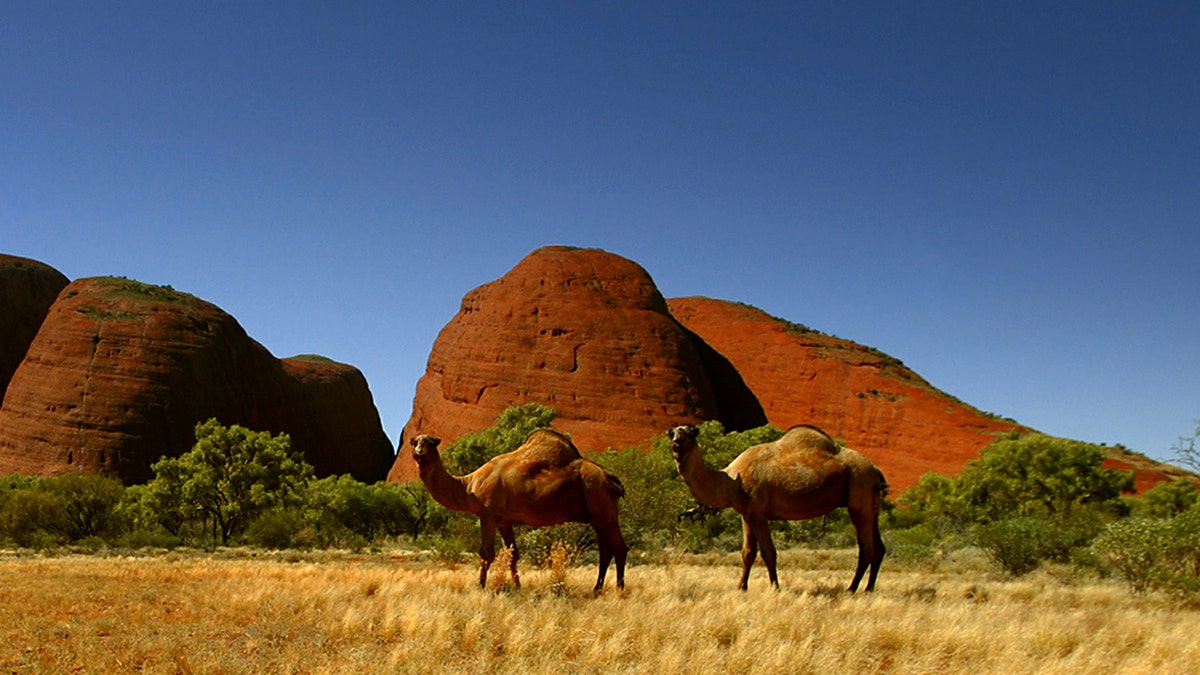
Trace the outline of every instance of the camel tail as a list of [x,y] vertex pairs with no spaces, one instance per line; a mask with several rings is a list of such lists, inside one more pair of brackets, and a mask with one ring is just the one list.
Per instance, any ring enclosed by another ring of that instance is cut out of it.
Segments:
[[879,478],[880,483],[878,488],[879,492],[879,496],[881,500],[889,496],[890,486],[882,472],[876,467],[876,472]]
[[624,497],[626,493],[624,486],[618,477],[610,473],[609,472],[606,476],[609,489],[612,493],[618,497]]

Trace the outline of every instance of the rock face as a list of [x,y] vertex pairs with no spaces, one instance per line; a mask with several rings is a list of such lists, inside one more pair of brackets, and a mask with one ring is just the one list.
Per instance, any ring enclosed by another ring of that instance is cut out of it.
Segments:
[[59,293],[69,282],[64,275],[48,265],[25,258],[0,254],[0,400],[18,366],[24,357],[51,305]]
[[348,474],[364,482],[384,480],[394,460],[394,450],[385,433],[365,377],[357,368],[321,357],[300,356],[280,360],[283,375],[279,402],[272,407],[272,426],[291,434],[294,446],[302,450],[317,476]]
[[911,486],[927,471],[955,473],[1000,433],[1020,427],[1016,423],[991,417],[941,392],[897,360],[878,351],[796,326],[746,305],[703,298],[678,298],[667,301],[674,316],[729,360],[761,402],[771,424],[782,429],[801,423],[815,424],[868,456],[883,470],[895,493]]
[[[487,427],[507,407],[535,401],[556,408],[556,426],[570,433],[582,451],[645,445],[672,425],[716,419],[733,431],[769,423],[783,429],[802,423],[815,424],[868,456],[884,471],[895,495],[912,486],[925,472],[956,473],[1000,434],[1025,428],[1015,422],[988,415],[936,389],[900,361],[878,351],[789,323],[747,305],[704,298],[663,299],[645,270],[629,260],[601,251],[548,247],[533,252],[501,278],[467,293],[457,314],[436,339],[388,480],[405,481],[417,476],[406,442],[420,433],[439,435],[446,444]],[[1111,451],[1107,467],[1135,471],[1138,491],[1185,472],[1117,448]]]
[[69,471],[102,472],[132,483],[152,478],[150,465],[163,455],[175,456],[192,447],[194,424],[207,418],[292,436],[293,444],[321,474],[350,473],[361,480],[380,480],[394,457],[361,373],[349,366],[315,358],[279,360],[247,335],[235,319],[215,306],[187,294],[126,279],[94,278],[74,281],[60,293],[12,380],[0,410],[0,471],[49,476]]
[[[954,475],[998,435],[1024,426],[988,415],[940,391],[897,360],[878,351],[801,327],[742,304],[695,297],[667,300],[673,316],[731,362],[760,401],[771,424],[782,429],[801,423],[815,424],[868,456],[883,470],[895,495],[912,486],[927,471]],[[1138,492],[1187,472],[1117,448],[1111,448],[1106,468],[1134,471]]]
[[[667,304],[644,269],[625,258],[599,250],[548,247],[534,251],[501,278],[467,293],[458,314],[442,329],[433,346],[425,375],[418,382],[413,411],[401,437],[401,449],[388,480],[408,480],[417,475],[407,449],[407,440],[424,433],[439,435],[447,445],[460,436],[487,428],[508,407],[536,401],[556,409],[556,427],[570,434],[579,449],[595,451],[641,445],[673,424],[719,418],[731,428],[745,428],[766,422],[762,412],[726,361],[700,343],[669,314]],[[708,369],[713,368],[725,386],[716,391]]]

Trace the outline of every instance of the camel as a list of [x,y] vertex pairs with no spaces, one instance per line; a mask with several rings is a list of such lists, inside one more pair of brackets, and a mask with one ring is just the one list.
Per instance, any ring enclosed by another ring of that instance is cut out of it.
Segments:
[[866,590],[872,592],[885,550],[878,527],[879,512],[888,487],[884,476],[870,460],[854,450],[839,447],[824,431],[809,425],[793,426],[777,441],[749,447],[720,472],[708,467],[697,447],[698,428],[684,424],[667,432],[679,472],[695,499],[702,505],[719,508],[731,507],[743,517],[742,574],[738,589],[746,590],[751,569],[760,547],[772,586],[778,588],[776,553],[769,526],[769,520],[803,520],[822,516],[839,507],[846,506],[857,533],[858,551],[857,569],[848,591],[856,592],[866,569],[871,568]]
[[513,525],[525,525],[537,527],[573,522],[589,523],[595,532],[599,548],[599,573],[594,591],[601,593],[610,562],[616,558],[617,587],[624,590],[624,570],[628,550],[618,526],[618,499],[624,495],[624,488],[618,478],[593,461],[582,457],[568,437],[552,429],[539,429],[530,433],[516,450],[495,457],[470,474],[455,477],[446,470],[438,450],[440,439],[427,435],[416,436],[411,442],[420,477],[433,498],[447,508],[476,515],[480,521],[481,533],[479,585],[485,588],[488,570],[494,560],[497,530],[511,553],[511,572],[515,587],[520,588]]

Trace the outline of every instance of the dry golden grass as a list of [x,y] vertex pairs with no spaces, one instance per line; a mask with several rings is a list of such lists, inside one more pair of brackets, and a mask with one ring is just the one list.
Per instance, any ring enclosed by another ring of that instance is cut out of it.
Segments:
[[763,570],[757,568],[749,592],[736,592],[737,556],[684,557],[630,568],[627,591],[591,596],[594,567],[522,567],[522,590],[481,591],[474,565],[447,566],[409,554],[403,557],[321,554],[291,557],[178,554],[131,558],[89,556],[47,557],[0,555],[0,671],[16,673],[85,672],[217,673],[530,672],[642,672],[933,673],[937,672],[1140,673],[1193,672],[1200,659],[1200,610],[1181,608],[1162,596],[1132,596],[1114,581],[1065,584],[1048,573],[1008,582],[976,570],[936,573],[885,565],[876,594],[851,596],[840,590],[849,580],[853,553],[790,552],[781,559],[782,591],[769,591]]

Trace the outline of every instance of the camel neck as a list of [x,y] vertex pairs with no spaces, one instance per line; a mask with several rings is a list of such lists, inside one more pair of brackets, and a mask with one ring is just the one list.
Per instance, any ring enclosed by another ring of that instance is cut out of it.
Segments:
[[470,503],[470,496],[466,488],[465,477],[452,476],[446,469],[440,458],[436,461],[431,463],[428,467],[422,466],[420,472],[420,476],[428,491],[435,500],[447,508],[456,511],[473,512]]
[[697,501],[706,506],[717,508],[734,507],[738,502],[740,487],[738,482],[725,473],[711,468],[705,463],[699,451],[695,450],[689,453],[679,468],[681,476]]

